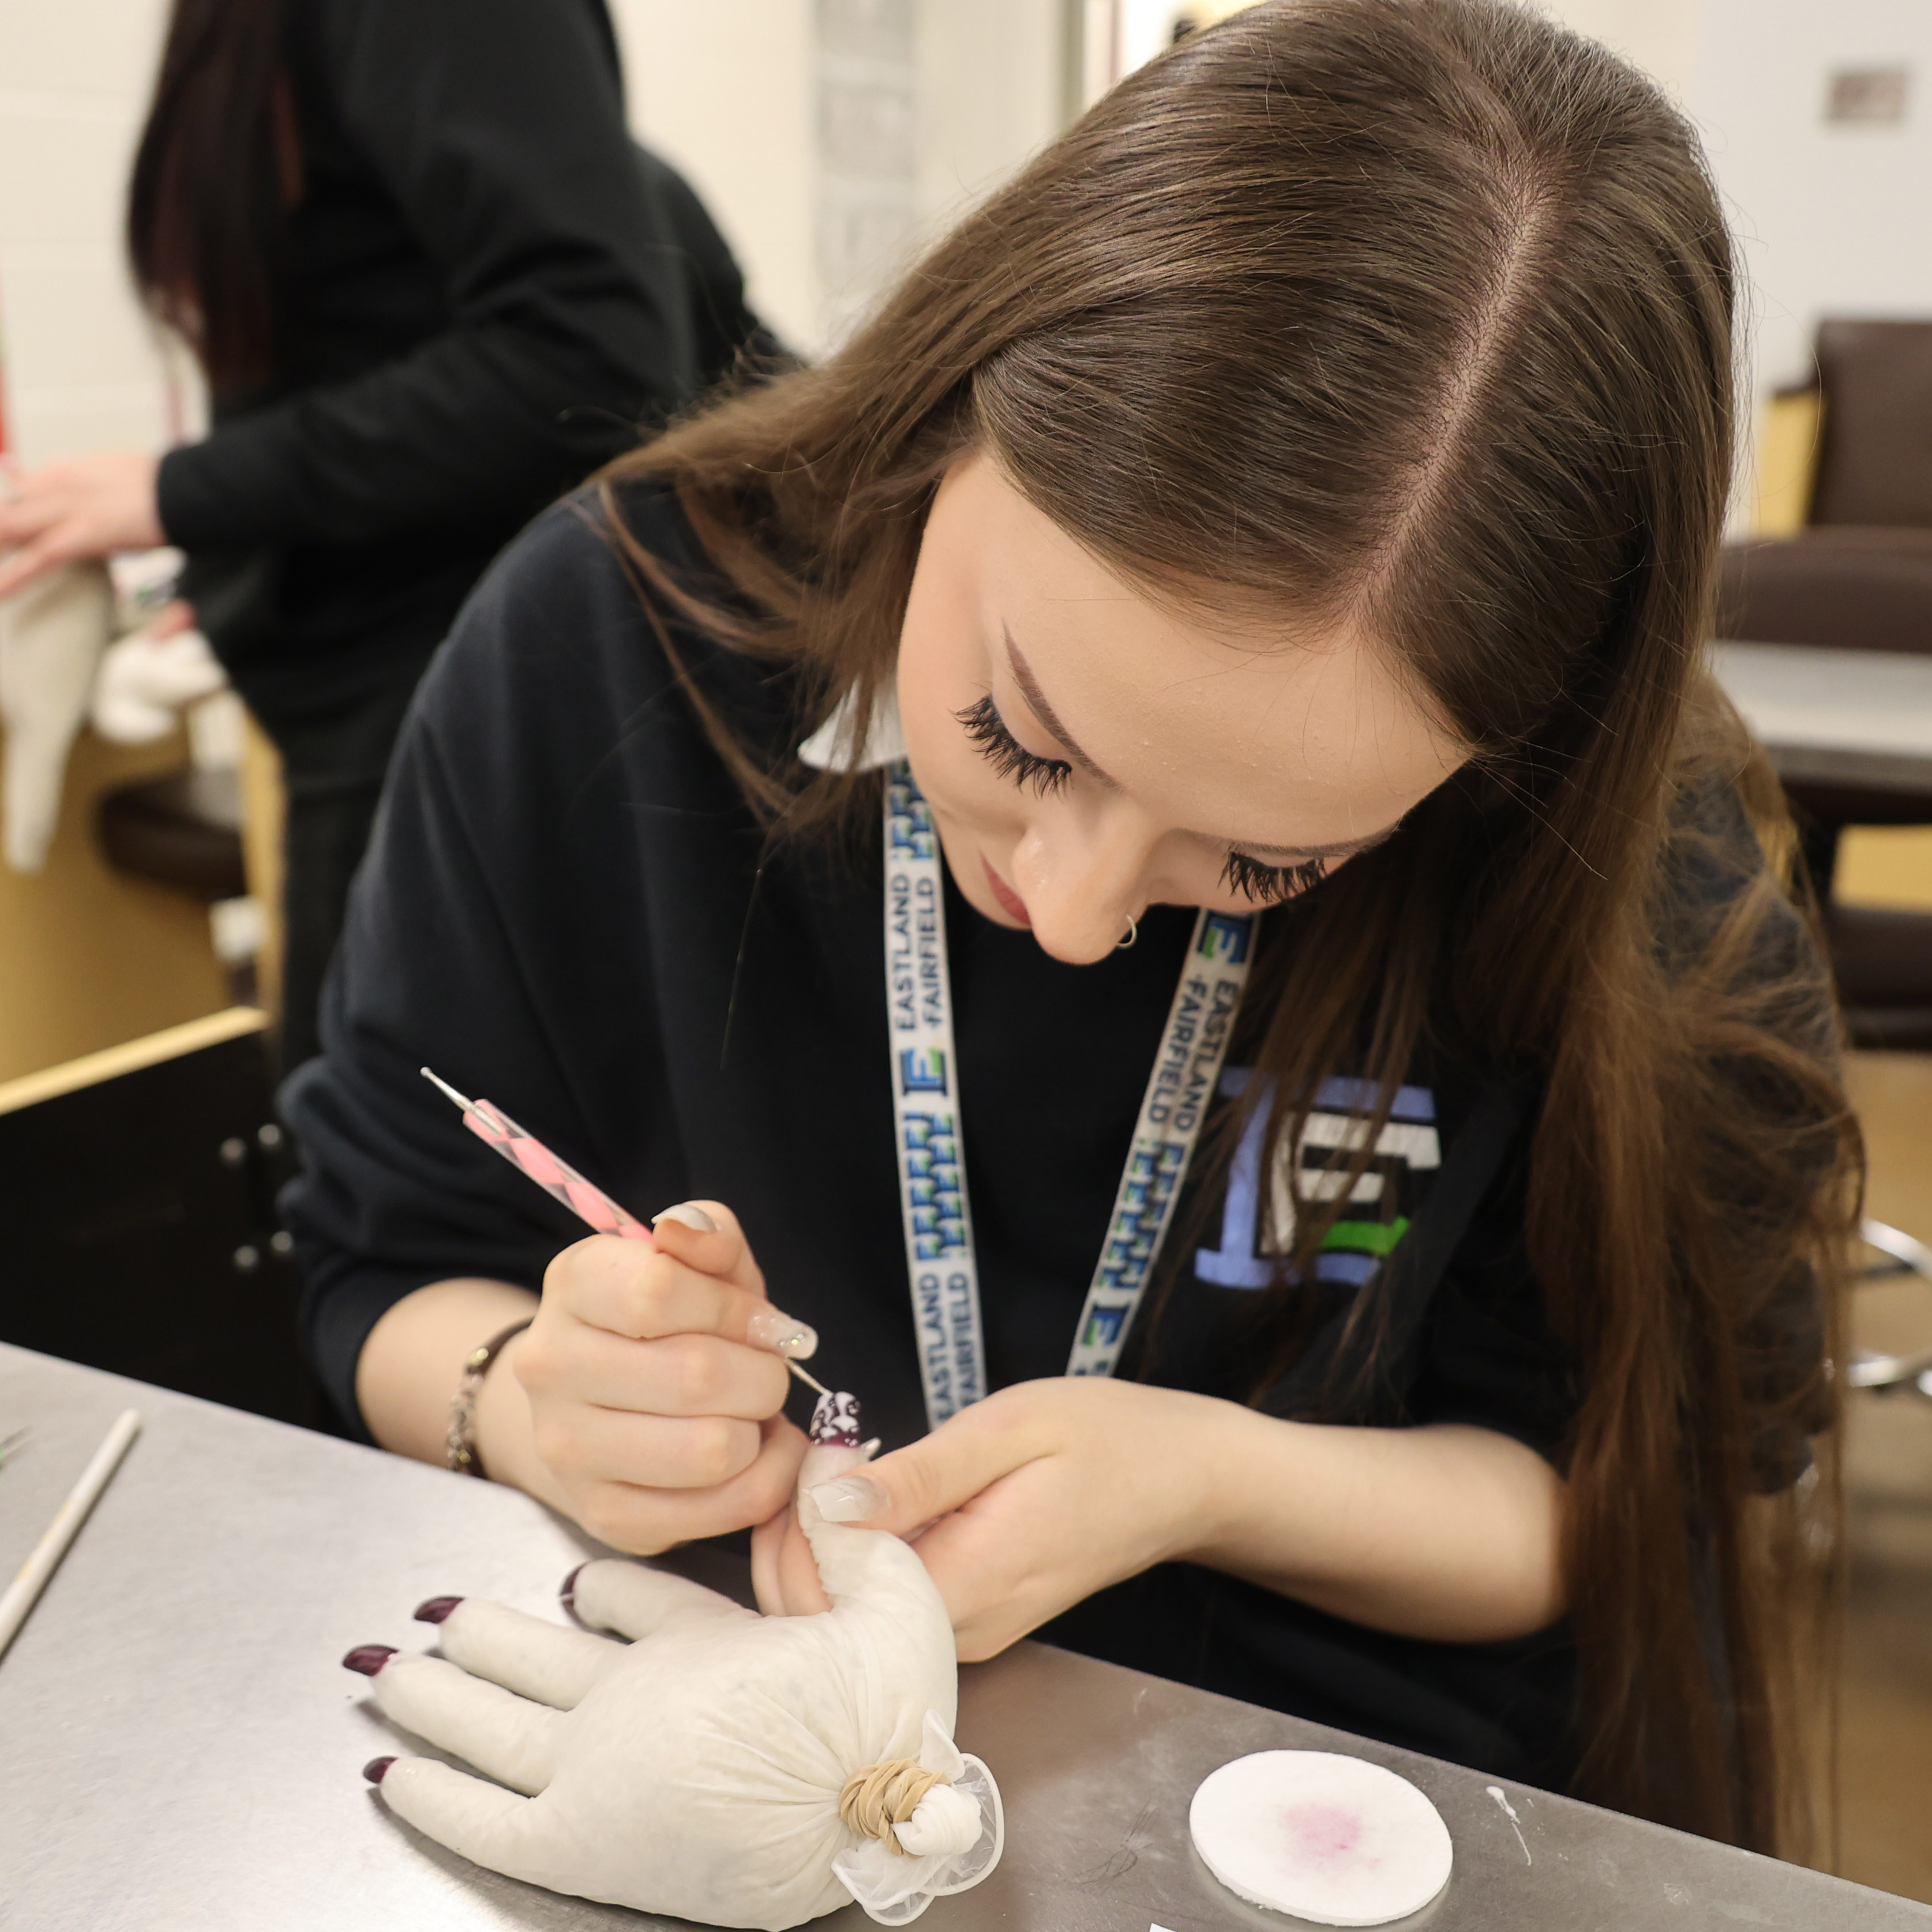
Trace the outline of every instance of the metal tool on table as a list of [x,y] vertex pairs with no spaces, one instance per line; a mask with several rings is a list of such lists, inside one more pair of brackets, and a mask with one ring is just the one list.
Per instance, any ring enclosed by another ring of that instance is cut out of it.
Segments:
[[[462,1110],[465,1123],[477,1136],[597,1232],[627,1239],[650,1241],[650,1229],[487,1100],[468,1098],[424,1066],[420,1073]],[[787,1366],[800,1382],[824,1397],[832,1392],[781,1351]]]

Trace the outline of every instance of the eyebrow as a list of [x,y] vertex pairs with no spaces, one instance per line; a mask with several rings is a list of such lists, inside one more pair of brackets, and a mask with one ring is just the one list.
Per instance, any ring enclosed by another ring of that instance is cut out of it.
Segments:
[[[1040,723],[1049,731],[1078,770],[1111,790],[1122,788],[1086,754],[1059,718],[1008,627],[1003,622],[1002,628],[1010,669],[1021,692]],[[1256,856],[1270,856],[1289,862],[1354,856],[1388,840],[1401,827],[1401,818],[1389,826],[1358,838],[1324,844],[1280,847],[1240,840],[1222,840],[1210,835],[1191,833],[1210,844],[1226,844],[1230,849]]]

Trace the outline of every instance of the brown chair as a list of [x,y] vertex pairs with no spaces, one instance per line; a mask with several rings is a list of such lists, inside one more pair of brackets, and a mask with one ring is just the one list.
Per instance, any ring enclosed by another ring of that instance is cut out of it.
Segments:
[[208,904],[242,896],[248,890],[244,872],[240,787],[234,772],[190,768],[107,793],[98,807],[98,828],[104,852],[118,871],[158,882]]
[[[1790,533],[1727,546],[1721,562],[1718,634],[1741,641],[1932,653],[1932,322],[1837,320],[1822,323],[1816,341],[1818,380],[1814,390],[1784,392],[1776,405],[1804,427],[1811,473],[1791,507],[1803,524]],[[1847,825],[1932,825],[1932,790],[1790,778],[1784,782],[1798,816],[1815,887],[1824,900],[1834,964],[1850,1035],[1862,1046],[1932,1051],[1932,914],[1837,904],[1828,898],[1840,832]]]

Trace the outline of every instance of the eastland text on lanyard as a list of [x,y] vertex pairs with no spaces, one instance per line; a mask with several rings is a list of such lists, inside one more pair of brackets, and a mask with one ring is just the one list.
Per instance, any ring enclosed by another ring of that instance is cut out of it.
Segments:
[[[890,1038],[901,1202],[928,1424],[933,1428],[988,1392],[976,1256],[967,1186],[963,1118],[945,934],[944,862],[928,806],[902,758],[886,770],[884,812],[884,927]],[[1221,1068],[1250,962],[1255,917],[1202,910],[1198,916],[1141,1108],[1108,1228],[1069,1356],[1069,1375],[1111,1375],[1152,1271]]]

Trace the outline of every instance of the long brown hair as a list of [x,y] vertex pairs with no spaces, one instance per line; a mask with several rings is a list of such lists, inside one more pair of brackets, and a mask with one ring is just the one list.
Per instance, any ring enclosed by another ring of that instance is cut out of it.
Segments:
[[[1495,0],[1273,0],[1193,37],[1129,80],[932,252],[850,344],[822,367],[712,406],[613,470],[605,504],[621,526],[620,483],[668,481],[732,592],[727,609],[626,545],[654,608],[698,619],[728,644],[801,666],[813,712],[850,694],[864,722],[890,672],[926,511],[946,465],[980,446],[1041,510],[1126,576],[1184,599],[1348,616],[1378,639],[1476,755],[1388,841],[1288,910],[1300,932],[1262,1006],[1274,1150],[1291,1144],[1323,1076],[1366,1069],[1390,1095],[1419,1044],[1520,1076],[1540,1096],[1528,1185],[1528,1242],[1580,1396],[1566,1462],[1568,1596],[1583,1684],[1578,1789],[1598,1801],[1759,1848],[1788,1844],[1804,1793],[1790,1727],[1807,1559],[1801,1517],[1831,1498],[1790,1451],[1834,1426],[1828,1358],[1858,1154],[1836,1077],[1828,990],[1805,928],[1778,794],[1700,666],[1733,436],[1732,249],[1693,134],[1652,86],[1597,46]],[[765,768],[705,714],[750,799],[783,827],[848,812],[866,782]],[[1304,1202],[1290,1262],[1306,1264],[1340,1207]],[[1285,1267],[1274,1311],[1284,1334],[1297,1292]]]
[[152,313],[181,334],[200,358],[218,395],[260,382],[272,373],[276,346],[277,297],[287,206],[299,194],[299,161],[282,46],[285,0],[175,0],[154,92],[134,161],[128,208],[128,243],[136,285]]

